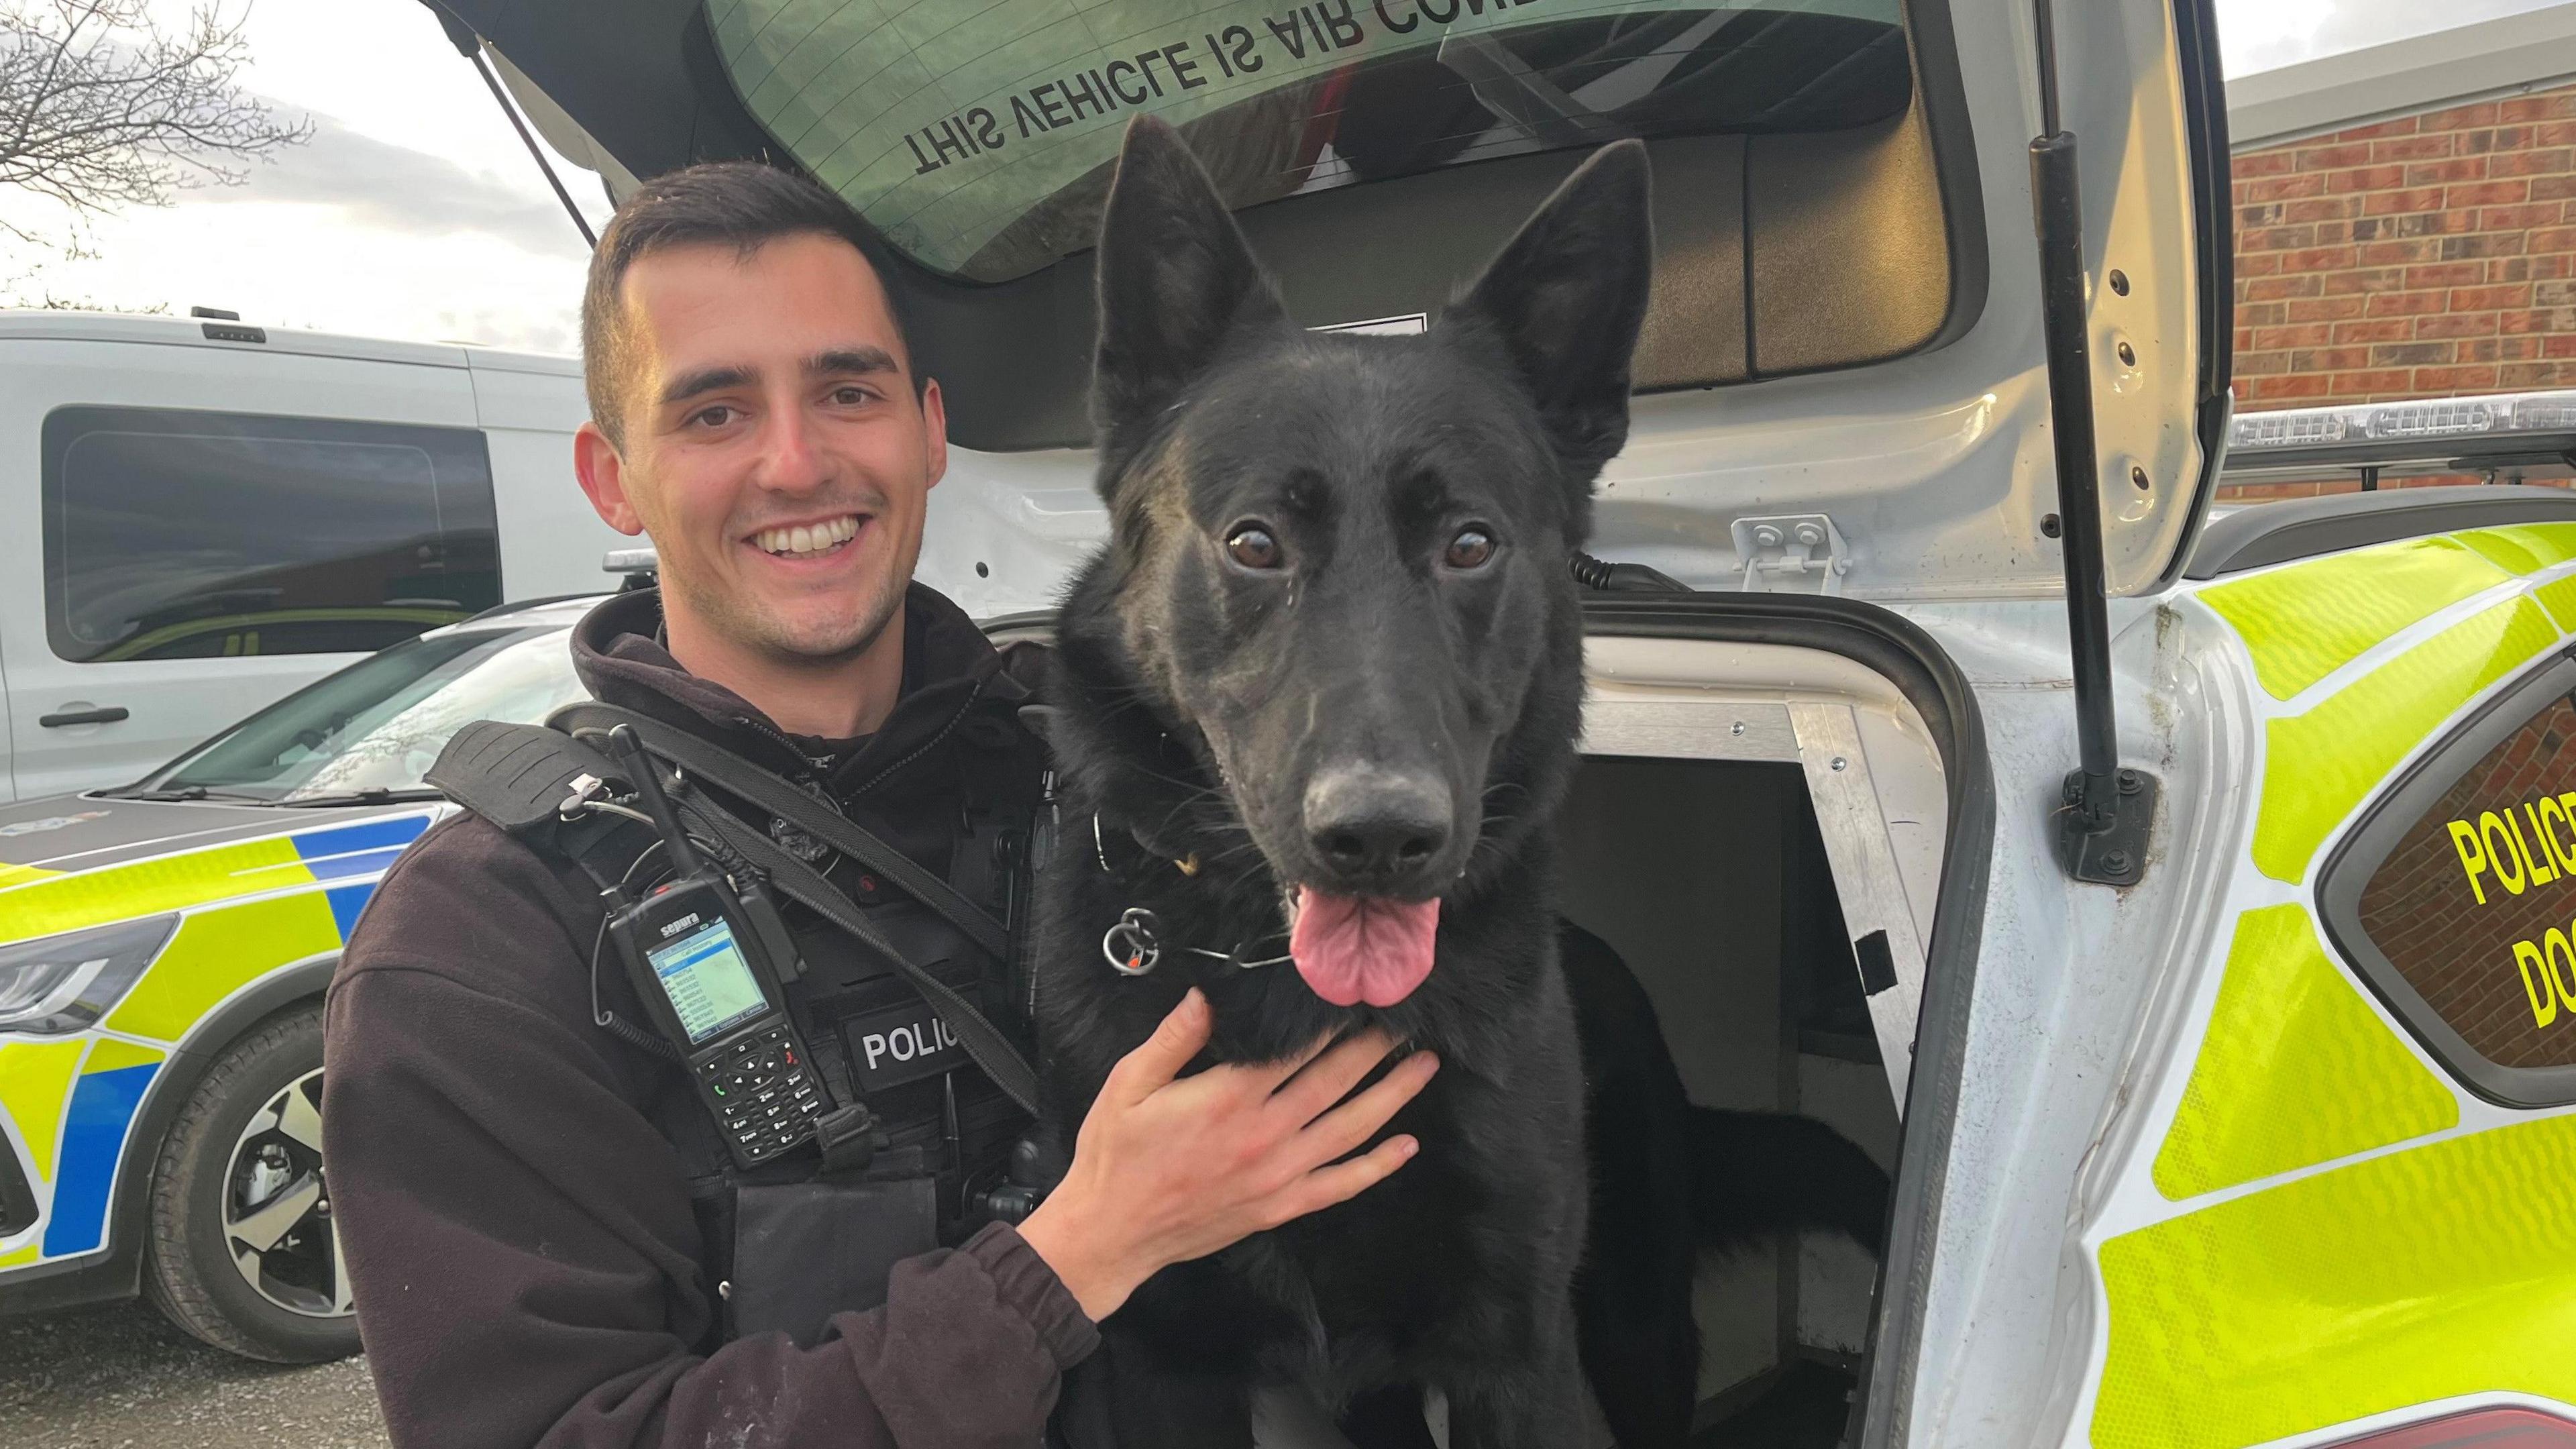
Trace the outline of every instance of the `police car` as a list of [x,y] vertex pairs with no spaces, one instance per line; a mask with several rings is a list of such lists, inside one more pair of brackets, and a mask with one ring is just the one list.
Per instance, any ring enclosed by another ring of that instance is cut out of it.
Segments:
[[0,1313],[143,1294],[199,1339],[241,1354],[279,1361],[324,1360],[357,1351],[357,1332],[334,1234],[321,1148],[322,994],[351,927],[392,859],[447,808],[420,777],[457,726],[480,717],[534,722],[583,693],[572,671],[568,633],[590,598],[503,608],[386,648],[253,715],[131,786],[0,806]]

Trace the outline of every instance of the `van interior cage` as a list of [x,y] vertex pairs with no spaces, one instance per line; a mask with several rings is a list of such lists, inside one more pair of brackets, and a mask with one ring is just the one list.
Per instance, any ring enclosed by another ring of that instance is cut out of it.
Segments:
[[2227,485],[2279,482],[2357,483],[2363,492],[2406,481],[2507,484],[2538,483],[2566,486],[2576,478],[2576,391],[2546,391],[2240,413],[2234,418],[2221,483]]

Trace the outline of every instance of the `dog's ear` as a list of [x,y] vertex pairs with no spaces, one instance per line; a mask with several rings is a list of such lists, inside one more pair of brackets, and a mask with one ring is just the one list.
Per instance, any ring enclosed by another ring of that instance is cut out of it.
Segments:
[[1648,165],[1643,143],[1627,139],[1604,148],[1579,167],[1535,213],[1439,323],[1452,336],[1484,336],[1496,341],[1538,408],[1555,448],[1584,486],[1625,445],[1632,358],[1643,319],[1653,270]]
[[1107,204],[1096,258],[1099,320],[1092,409],[1105,463],[1123,459],[1141,439],[1145,429],[1212,360],[1238,326],[1286,322],[1285,309],[1203,168],[1176,132],[1161,119],[1143,115],[1130,123]]

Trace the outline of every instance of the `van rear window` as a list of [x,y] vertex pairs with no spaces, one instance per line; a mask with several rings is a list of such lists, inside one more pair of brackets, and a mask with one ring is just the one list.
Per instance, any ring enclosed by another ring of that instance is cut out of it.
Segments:
[[804,168],[837,190],[890,241],[933,272],[976,282],[1009,281],[1091,246],[1124,124],[1144,112],[1178,124],[1234,208],[1476,161],[1638,137],[1840,130],[1888,118],[1911,104],[1913,82],[1900,0],[1063,0],[999,0],[978,6],[908,5],[892,0],[709,0],[707,12],[723,65],[750,112]]
[[43,425],[41,485],[47,634],[55,655],[73,662],[371,651],[490,608],[500,600],[495,509],[487,448],[479,430],[162,409],[67,407],[50,412]]

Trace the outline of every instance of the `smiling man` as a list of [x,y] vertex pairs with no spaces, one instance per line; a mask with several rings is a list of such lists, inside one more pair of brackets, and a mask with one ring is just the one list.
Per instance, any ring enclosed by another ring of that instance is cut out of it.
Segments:
[[[1364,1036],[1275,1065],[1180,1074],[1208,1039],[1209,1015],[1195,994],[1117,1071],[1084,1124],[1063,1184],[1016,1227],[970,1208],[1027,1122],[885,960],[810,914],[788,915],[807,974],[788,1003],[833,1099],[854,1098],[874,1130],[801,1143],[739,1174],[673,1043],[646,1032],[637,985],[604,943],[604,886],[642,893],[663,873],[656,843],[629,835],[623,856],[460,812],[432,829],[390,870],[351,939],[328,1000],[325,1135],[332,1210],[392,1439],[399,1446],[690,1445],[1029,1449],[1040,1437],[1063,1372],[1096,1346],[1094,1326],[1155,1271],[1362,1191],[1411,1155],[1407,1137],[1352,1155],[1430,1075],[1419,1054],[1352,1094],[1393,1044]],[[593,694],[785,778],[997,915],[1013,900],[1007,843],[1038,809],[1041,756],[1016,719],[1029,689],[956,606],[912,578],[931,490],[947,465],[939,385],[921,376],[860,222],[812,183],[760,166],[727,163],[660,177],[627,200],[596,251],[584,304],[585,368],[593,415],[576,442],[580,484],[611,526],[653,540],[661,585],[604,602],[573,633],[574,663]],[[792,823],[733,800],[728,807],[818,870],[922,967],[992,1010],[1013,1000],[1003,963]],[[866,1045],[901,1039],[906,1061]]]

